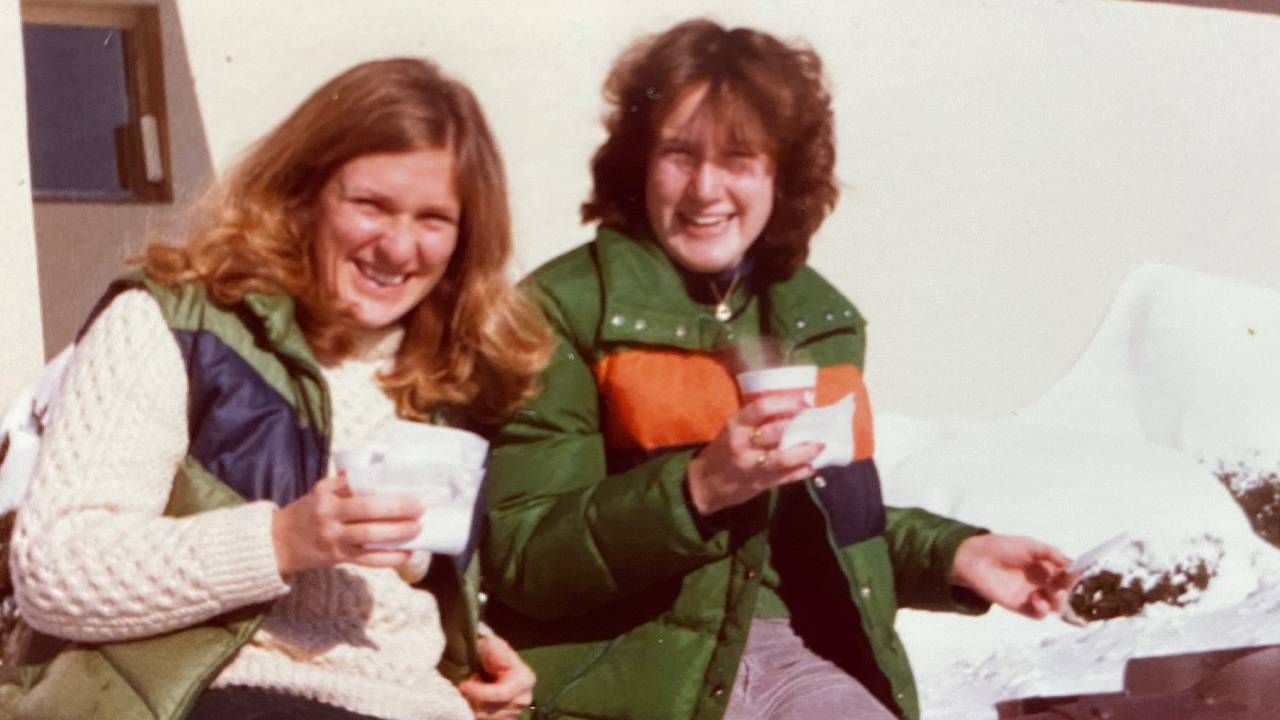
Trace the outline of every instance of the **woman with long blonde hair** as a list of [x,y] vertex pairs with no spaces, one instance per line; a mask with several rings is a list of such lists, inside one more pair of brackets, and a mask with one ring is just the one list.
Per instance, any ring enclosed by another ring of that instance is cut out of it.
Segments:
[[434,512],[410,496],[352,494],[330,462],[334,448],[356,447],[403,418],[486,433],[529,395],[549,350],[549,333],[503,275],[512,245],[502,162],[479,105],[469,90],[422,59],[391,59],[358,65],[324,84],[251,150],[212,195],[204,223],[185,246],[151,245],[139,271],[114,283],[80,338],[51,417],[29,496],[20,511],[12,548],[15,590],[23,618],[35,632],[17,681],[0,688],[0,703],[23,717],[204,718],[510,718],[527,706],[533,675],[501,639],[476,636],[475,597],[463,557],[435,556],[428,565],[405,550],[375,549],[414,538]]

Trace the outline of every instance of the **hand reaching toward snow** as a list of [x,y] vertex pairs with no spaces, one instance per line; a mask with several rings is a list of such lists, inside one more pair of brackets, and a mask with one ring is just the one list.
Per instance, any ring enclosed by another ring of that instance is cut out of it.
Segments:
[[958,547],[951,570],[951,583],[972,590],[987,600],[1019,614],[1039,619],[1052,612],[1059,612],[1066,600],[1066,593],[1073,579],[1065,571],[1072,561],[1055,547],[1028,537],[994,534],[979,534],[966,539]]

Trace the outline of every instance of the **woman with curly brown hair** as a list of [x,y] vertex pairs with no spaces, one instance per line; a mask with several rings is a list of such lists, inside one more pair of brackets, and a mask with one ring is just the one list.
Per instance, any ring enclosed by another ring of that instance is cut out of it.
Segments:
[[[892,622],[899,605],[980,613],[992,601],[1036,617],[1062,602],[1056,579],[1067,561],[1056,549],[1033,540],[992,534],[918,509],[884,508],[874,462],[870,410],[862,378],[866,325],[853,305],[805,263],[810,239],[836,202],[832,105],[816,53],[761,32],[698,19],[633,45],[616,63],[606,83],[608,137],[593,161],[594,190],[582,217],[601,226],[595,241],[547,263],[530,278],[560,342],[535,397],[496,435],[487,491],[490,531],[481,554],[492,592],[488,615],[540,674],[535,703],[542,717],[768,719],[917,717],[919,711],[911,672]],[[757,363],[817,365],[816,405],[850,402],[855,408],[835,434],[853,435],[854,449],[839,460],[823,459],[823,442],[780,442],[790,422],[809,402],[799,392],[740,398],[734,370]]]
[[30,493],[19,512],[11,553],[18,607],[35,633],[20,666],[0,687],[0,707],[27,718],[378,718],[410,720],[514,717],[527,705],[533,676],[505,642],[493,636],[476,639],[476,592],[464,558],[372,548],[406,541],[436,519],[432,508],[409,496],[353,494],[331,464],[334,449],[359,447],[403,419],[486,432],[529,396],[550,349],[550,337],[535,310],[503,278],[511,244],[503,165],[480,108],[470,91],[423,59],[391,59],[358,65],[326,83],[253,148],[213,193],[203,228],[184,246],[151,245],[141,270],[115,283],[78,341],[48,425]]

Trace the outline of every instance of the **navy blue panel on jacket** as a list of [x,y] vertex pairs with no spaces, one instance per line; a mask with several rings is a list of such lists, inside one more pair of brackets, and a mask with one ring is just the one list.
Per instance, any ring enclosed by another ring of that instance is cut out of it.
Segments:
[[212,332],[175,330],[174,334],[187,366],[190,380],[188,418],[192,433],[189,452],[207,470],[221,479],[247,500],[269,499],[282,506],[305,494],[325,472],[327,448],[323,438],[314,428],[303,427],[293,407],[253,367]]
[[815,483],[815,487],[830,520],[833,535],[839,547],[844,547],[881,534],[885,531],[886,519],[877,469],[872,458],[865,458],[843,466],[824,468],[817,474],[823,479],[823,483]]

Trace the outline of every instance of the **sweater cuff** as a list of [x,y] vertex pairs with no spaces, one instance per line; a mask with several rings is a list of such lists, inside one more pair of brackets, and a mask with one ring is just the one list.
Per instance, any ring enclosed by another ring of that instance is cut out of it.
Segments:
[[290,589],[279,572],[272,534],[272,519],[277,506],[269,501],[258,501],[239,506],[207,512],[209,526],[202,555],[204,576],[218,601],[228,610],[275,599],[287,593]]

